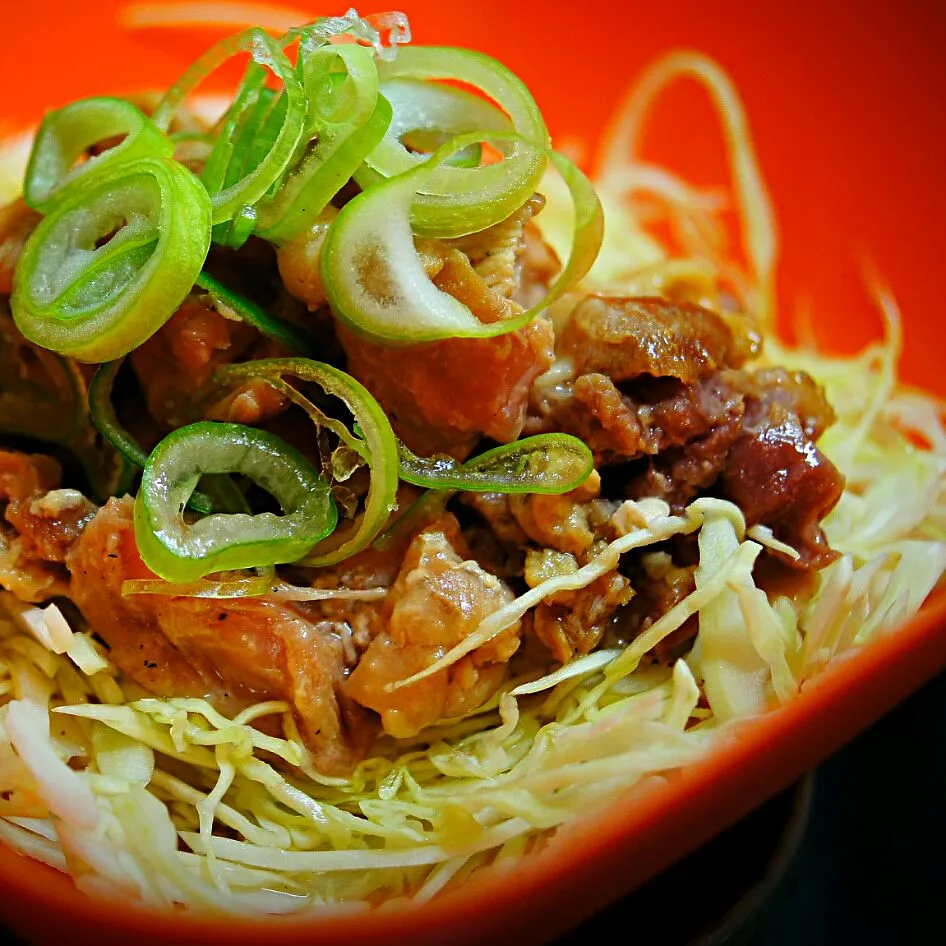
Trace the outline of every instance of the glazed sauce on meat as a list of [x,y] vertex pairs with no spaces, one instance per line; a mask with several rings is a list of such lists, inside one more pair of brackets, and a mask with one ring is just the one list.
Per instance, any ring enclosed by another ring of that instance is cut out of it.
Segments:
[[[380,735],[410,738],[442,719],[466,714],[494,696],[519,649],[536,665],[565,663],[602,646],[631,641],[694,589],[694,560],[686,539],[657,551],[631,553],[615,568],[580,590],[558,593],[448,668],[406,688],[389,686],[429,666],[550,569],[582,567],[616,536],[610,517],[627,498],[661,497],[677,512],[704,494],[730,499],[742,508],[748,524],[762,523],[801,554],[793,563],[766,552],[757,565],[758,582],[772,595],[806,595],[817,571],[834,559],[820,524],[839,499],[844,480],[816,443],[834,417],[821,389],[805,374],[752,366],[761,344],[750,318],[713,311],[685,298],[592,296],[577,300],[557,333],[545,315],[506,335],[389,347],[359,337],[334,318],[318,273],[322,244],[337,207],[331,207],[307,232],[276,249],[256,239],[237,252],[217,248],[210,258],[216,277],[312,330],[326,361],[345,369],[375,396],[404,443],[423,456],[446,452],[457,458],[528,433],[565,432],[581,438],[593,451],[596,470],[581,487],[561,496],[470,493],[462,498],[462,516],[438,510],[385,551],[369,549],[328,570],[291,570],[295,579],[324,587],[386,588],[382,601],[306,604],[255,598],[219,600],[171,595],[124,595],[123,583],[130,578],[152,577],[136,550],[132,497],[115,497],[99,508],[61,485],[59,467],[47,458],[0,452],[0,583],[30,601],[66,594],[76,604],[124,673],[154,694],[206,696],[228,713],[269,698],[288,701],[317,768],[328,773],[348,773]],[[287,400],[257,378],[223,391],[212,380],[221,364],[287,354],[196,289],[166,324],[130,355],[143,427],[157,433],[201,418],[264,426],[297,441]],[[418,239],[415,246],[429,279],[487,324],[514,317],[542,298],[561,265],[533,222],[545,202],[538,194],[507,219],[479,233],[448,240]],[[0,297],[9,293],[16,260],[39,216],[19,201],[0,212]],[[660,645],[653,657],[669,662],[690,647],[698,625],[693,618]],[[362,472],[347,484],[352,504],[365,492]],[[543,386],[541,377],[554,366],[555,385]],[[299,448],[315,457],[315,437]]]

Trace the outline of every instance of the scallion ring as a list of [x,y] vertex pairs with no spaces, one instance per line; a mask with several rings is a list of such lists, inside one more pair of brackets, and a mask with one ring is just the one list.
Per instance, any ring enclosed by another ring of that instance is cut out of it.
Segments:
[[374,540],[373,547],[383,552],[409,540],[411,534],[442,511],[458,491],[490,491],[510,493],[535,493],[560,494],[580,486],[593,470],[593,455],[584,443],[565,434],[550,434],[531,437],[492,449],[461,463],[450,457],[419,458],[399,442],[400,477],[407,482],[428,488]]
[[[369,392],[351,376],[331,366],[306,359],[268,359],[222,366],[215,372],[215,377],[221,384],[253,376],[276,383],[291,378],[314,383],[328,394],[343,401],[351,413],[360,434],[338,434],[347,445],[366,458],[370,471],[370,483],[363,512],[350,531],[330,538],[331,549],[315,549],[297,564],[321,566],[337,563],[369,545],[383,528],[396,504],[398,481],[398,453],[397,442],[387,416]],[[319,415],[312,417],[319,424]]]
[[[177,429],[161,441],[148,458],[135,506],[135,533],[142,560],[158,576],[172,582],[190,582],[216,572],[268,566],[298,561],[333,530],[338,517],[327,482],[300,452],[271,433],[237,424],[201,422]],[[215,513],[188,524],[182,513],[201,475],[225,473],[242,474],[272,494],[282,509],[282,515],[264,511],[256,515]]]
[[[88,407],[92,422],[105,439],[121,456],[132,469],[141,470],[147,465],[148,455],[135,439],[120,422],[115,410],[112,396],[115,379],[125,359],[118,359],[99,366],[89,385],[88,394]],[[188,507],[198,513],[205,514],[215,511],[248,511],[244,498],[230,478],[219,476],[205,476],[201,483],[212,496],[195,490],[188,501]]]
[[259,236],[276,243],[285,242],[305,231],[361,165],[369,153],[378,145],[390,124],[392,113],[387,100],[378,94],[378,79],[372,51],[357,45],[326,46],[309,51],[304,43],[300,50],[300,64],[309,104],[306,141],[314,138],[288,170],[284,181],[274,195],[259,205]]
[[[213,224],[219,224],[241,216],[268,192],[293,158],[302,136],[307,108],[305,92],[293,66],[282,50],[280,42],[257,27],[224,40],[193,64],[167,93],[154,111],[154,122],[159,128],[166,129],[177,110],[192,90],[207,76],[233,56],[246,52],[252,56],[233,104],[227,113],[203,172],[203,181],[213,201]],[[280,95],[274,95],[264,87],[268,69],[283,85]]]
[[[424,156],[411,153],[398,136],[431,125],[431,118],[419,118],[422,103],[411,103],[411,90],[419,97],[424,83],[460,81],[481,91],[507,114],[510,123],[503,123],[498,110],[472,104],[473,96],[443,92],[432,125],[442,123],[447,133],[499,130],[496,124],[510,124],[517,136],[493,141],[503,154],[503,161],[474,168],[443,164],[423,180],[411,208],[411,223],[418,236],[453,237],[479,231],[503,220],[525,203],[538,187],[546,167],[549,137],[542,115],[526,85],[501,63],[483,54],[464,49],[444,47],[408,47],[399,51],[396,59],[378,64],[384,95],[389,81],[395,113],[390,131],[369,156],[354,178],[364,189],[415,168]],[[413,80],[397,87],[396,80]],[[436,94],[432,89],[424,96],[429,99]]]
[[147,463],[148,455],[119,421],[112,400],[112,393],[115,380],[125,359],[121,358],[99,366],[90,382],[88,394],[88,403],[92,419],[96,427],[105,439],[130,463],[139,469],[143,469]]
[[93,174],[56,205],[29,236],[16,269],[11,306],[16,325],[25,337],[41,346],[84,362],[104,362],[123,356],[146,340],[174,314],[200,274],[210,243],[210,200],[199,180],[183,166],[165,158],[144,158]]
[[[99,173],[142,157],[172,157],[174,144],[136,106],[122,99],[107,97],[96,97],[77,101],[47,114],[40,125],[33,144],[24,182],[24,198],[31,207],[45,213],[94,173]],[[120,139],[102,152],[79,162],[92,146],[112,139]]]
[[532,436],[493,448],[463,463],[449,456],[419,457],[399,443],[399,477],[410,484],[438,490],[457,490],[490,492],[544,494],[562,494],[574,489],[587,479],[594,467],[593,453],[581,440],[568,434],[552,433]]
[[587,274],[596,259],[603,237],[603,211],[592,184],[579,169],[556,151],[547,154],[566,182],[575,207],[573,239],[569,260],[540,303],[509,319],[483,324],[465,305],[435,285],[427,275],[414,246],[409,214],[418,190],[452,156],[475,142],[508,136],[474,133],[459,136],[439,149],[426,163],[391,180],[377,184],[347,203],[329,229],[321,253],[321,277],[334,313],[358,334],[381,344],[411,344],[455,337],[476,338],[491,337],[520,329]]

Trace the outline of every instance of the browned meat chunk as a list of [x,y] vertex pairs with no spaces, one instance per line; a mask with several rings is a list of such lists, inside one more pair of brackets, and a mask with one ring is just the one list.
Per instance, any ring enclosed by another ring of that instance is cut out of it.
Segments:
[[23,199],[19,199],[0,209],[0,295],[10,295],[12,291],[14,271],[26,241],[41,219],[41,215],[29,207]]
[[87,526],[67,559],[72,578],[71,596],[93,629],[109,646],[111,659],[127,674],[151,692],[164,696],[208,696],[226,712],[265,699],[285,699],[292,705],[317,767],[325,773],[346,773],[361,756],[374,735],[375,725],[366,713],[339,694],[339,687],[347,668],[343,643],[327,624],[313,621],[303,610],[279,602],[250,599],[215,600],[157,595],[121,595],[124,580],[151,576],[139,557],[134,537],[132,502],[127,500],[111,500]]
[[287,291],[313,311],[324,305],[327,300],[321,279],[320,266],[321,249],[330,226],[339,211],[330,205],[315,221],[309,230],[292,240],[278,247],[276,253],[280,275]]
[[561,350],[573,360],[577,374],[600,373],[620,382],[646,374],[655,377],[672,377],[691,384],[723,367],[739,367],[758,350],[756,336],[735,332],[723,317],[705,308],[685,302],[676,303],[660,297],[614,298],[589,296],[575,307],[561,339]]
[[509,510],[525,535],[540,547],[569,553],[579,558],[590,550],[596,538],[594,516],[595,510],[589,501],[597,497],[600,491],[600,476],[594,471],[585,482],[576,489],[562,495],[516,494],[508,496]]
[[615,571],[602,576],[580,590],[555,593],[538,605],[535,611],[533,625],[536,635],[548,648],[557,661],[565,663],[577,656],[587,654],[596,647],[615,620],[618,611],[631,600],[634,593],[627,578]]
[[563,385],[555,397],[543,401],[544,419],[534,417],[528,428],[530,433],[551,430],[561,430],[579,437],[591,448],[599,465],[659,454],[709,436],[720,427],[739,423],[742,415],[741,394],[718,373],[691,385],[672,378],[658,379],[644,377],[619,388],[604,374],[585,374],[570,384]]
[[[683,502],[697,488],[711,483],[732,440],[731,430],[741,415],[740,394],[719,378],[723,369],[737,368],[758,351],[758,337],[745,319],[726,317],[688,302],[674,302],[660,297],[610,298],[591,296],[578,303],[563,332],[560,348],[573,367],[574,376],[551,390],[533,391],[528,433],[561,429],[583,439],[591,448],[599,465],[659,454],[671,448],[682,448],[697,439],[707,441],[685,458],[673,456],[657,472],[665,478],[676,466],[690,485],[680,493]],[[727,433],[715,433],[720,426],[727,427]],[[666,485],[659,494],[669,495]]]
[[[695,565],[676,565],[668,554],[663,552],[648,555],[635,565],[631,573],[631,582],[637,593],[621,615],[622,644],[644,632],[654,623],[695,590]],[[685,653],[691,640],[697,635],[699,625],[697,616],[692,616],[679,628],[663,639],[655,649],[656,656],[663,662],[671,662]]]
[[363,340],[339,325],[337,331],[348,358],[348,370],[372,392],[389,416],[396,431],[411,449],[426,456],[442,451],[460,457],[466,456],[482,435],[503,443],[517,439],[523,427],[531,383],[552,364],[553,332],[547,320],[540,318],[521,330],[493,338],[481,339],[453,339],[422,345],[386,347]]
[[255,379],[251,379],[201,412],[199,394],[220,365],[267,352],[254,351],[260,342],[257,330],[242,321],[227,318],[217,312],[208,301],[193,293],[160,330],[131,354],[131,361],[144,392],[150,415],[168,429],[192,422],[200,417],[258,425],[286,408],[284,399],[270,387]]
[[725,374],[717,374],[699,383],[688,387],[680,386],[677,393],[659,402],[649,411],[643,412],[645,417],[658,423],[649,430],[652,443],[656,435],[657,453],[648,462],[646,471],[629,480],[626,493],[631,499],[652,496],[664,499],[677,511],[703,490],[713,485],[726,465],[730,449],[741,433],[744,410],[742,395],[730,384]]
[[803,372],[791,372],[781,367],[766,367],[753,372],[732,375],[732,384],[746,396],[746,427],[757,427],[780,416],[794,415],[798,420],[806,437],[815,442],[835,421],[835,414],[822,389],[810,376]]
[[830,548],[820,523],[839,501],[844,485],[844,478],[833,464],[814,444],[814,440],[833,419],[833,414],[822,393],[810,377],[802,373],[790,374],[780,369],[768,369],[741,377],[745,392],[746,416],[743,431],[730,452],[721,482],[724,495],[740,506],[749,525],[760,523],[770,527],[779,539],[794,547],[802,556],[795,562],[785,560],[800,569],[817,569],[829,564],[838,555]]
[[620,392],[606,375],[593,373],[579,377],[572,388],[575,410],[565,423],[566,429],[580,437],[593,451],[597,457],[632,457],[640,453],[644,446],[644,431],[634,403]]
[[386,631],[375,637],[345,685],[344,692],[359,703],[380,713],[385,731],[396,737],[409,737],[441,719],[465,714],[490,698],[507,674],[507,663],[519,646],[519,622],[453,665],[409,686],[389,691],[386,686],[420,672],[475,630],[484,619],[514,598],[510,589],[470,559],[455,518],[447,513],[414,536],[395,582],[382,608]]
[[0,451],[0,503],[5,503],[4,518],[9,527],[0,528],[0,585],[24,600],[37,601],[66,591],[66,574],[62,564],[70,547],[95,511],[95,507],[75,491],[58,489],[61,479],[61,470],[56,460],[43,456],[32,456],[10,451]]
[[627,494],[630,498],[657,497],[665,500],[674,511],[680,511],[703,490],[713,485],[726,465],[730,450],[740,433],[739,410],[735,407],[729,417],[703,437],[698,438],[683,446],[670,448],[651,462],[645,472],[628,482]]
[[592,448],[598,464],[640,462],[627,468],[626,497],[658,496],[677,510],[708,489],[720,492],[743,508],[749,524],[763,523],[800,552],[797,569],[821,568],[834,558],[819,524],[840,498],[844,479],[814,444],[835,417],[820,388],[809,376],[772,367],[751,371],[741,367],[759,348],[750,324],[693,305],[654,298],[618,299],[591,297],[578,304],[565,328],[561,348],[576,374],[553,388],[533,391],[528,432],[562,430],[578,436]]

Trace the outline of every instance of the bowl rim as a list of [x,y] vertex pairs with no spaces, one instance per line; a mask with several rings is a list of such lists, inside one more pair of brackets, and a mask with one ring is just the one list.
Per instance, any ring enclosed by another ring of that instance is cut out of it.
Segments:
[[[572,820],[555,831],[541,850],[518,861],[513,869],[488,869],[423,904],[400,901],[369,911],[310,913],[286,917],[232,917],[117,903],[114,899],[81,893],[68,876],[0,845],[0,880],[8,893],[42,910],[54,910],[81,927],[144,937],[149,941],[255,943],[265,935],[270,943],[378,943],[381,937],[410,936],[423,943],[432,930],[451,930],[455,943],[482,943],[486,927],[511,933],[509,916],[513,916],[517,942],[535,942],[535,924],[541,916],[544,932],[563,932],[635,888],[785,788],[946,667],[946,589],[937,590],[912,619],[858,648],[838,655],[783,706],[729,725],[706,756],[665,776],[650,778],[620,794],[609,806]],[[628,851],[637,853],[628,865]]]

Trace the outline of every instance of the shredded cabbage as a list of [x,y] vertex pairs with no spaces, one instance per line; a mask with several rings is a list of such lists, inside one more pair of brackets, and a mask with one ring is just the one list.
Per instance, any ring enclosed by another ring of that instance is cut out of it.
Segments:
[[[621,555],[684,532],[698,535],[700,562],[695,590],[626,647],[593,652],[543,676],[511,678],[494,698],[468,717],[445,720],[407,741],[383,737],[350,778],[328,778],[314,771],[287,704],[268,701],[228,719],[202,699],[156,699],[123,678],[91,635],[69,626],[61,610],[24,605],[7,593],[0,594],[0,842],[72,876],[81,890],[163,905],[181,904],[226,914],[356,910],[398,898],[429,899],[483,869],[514,862],[541,847],[551,830],[649,777],[687,766],[711,750],[731,722],[787,702],[839,654],[890,632],[920,607],[946,570],[946,429],[940,402],[896,383],[901,328],[891,294],[880,288],[886,336],[855,357],[840,358],[767,341],[766,359],[808,372],[823,384],[839,418],[821,444],[847,478],[847,488],[824,528],[841,557],[817,575],[817,588],[807,600],[768,596],[753,583],[752,565],[764,546],[794,554],[762,525],[746,531],[741,511],[726,501],[699,499],[678,516],[656,499],[625,503],[613,516],[620,536],[582,568],[562,569],[487,619],[467,640],[412,680],[449,665],[494,636],[552,593],[583,587],[615,566]],[[771,316],[776,234],[738,99],[719,66],[694,54],[676,54],[654,66],[615,125],[597,183],[607,212],[606,248],[582,288],[665,292],[683,283],[713,302],[724,289],[766,320]],[[721,258],[718,219],[726,198],[635,160],[640,118],[658,90],[680,75],[696,76],[709,87],[723,118],[744,227],[746,271]],[[690,252],[675,258],[650,235],[633,196],[654,197]],[[653,647],[697,613],[698,638],[691,653],[668,668],[649,657]],[[554,246],[571,230],[551,180],[540,224]],[[136,7],[135,25],[193,16],[193,5]],[[262,717],[279,721],[279,735],[266,734],[254,724]],[[245,15],[245,4],[212,8],[230,18]]]

